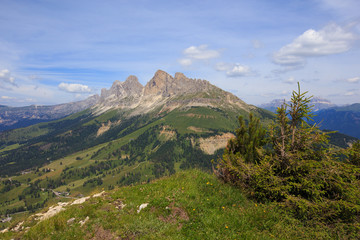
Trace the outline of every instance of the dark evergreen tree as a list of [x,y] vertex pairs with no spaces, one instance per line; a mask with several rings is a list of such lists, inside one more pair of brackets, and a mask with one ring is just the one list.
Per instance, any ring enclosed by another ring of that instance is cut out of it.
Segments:
[[243,116],[239,116],[238,119],[240,126],[236,131],[236,138],[229,140],[227,148],[227,153],[237,154],[238,152],[245,161],[245,162],[252,163],[256,163],[260,160],[261,154],[261,148],[265,143],[266,139],[265,138],[266,130],[262,127],[258,118],[254,117],[252,113],[250,113],[250,120],[248,126],[246,126]]

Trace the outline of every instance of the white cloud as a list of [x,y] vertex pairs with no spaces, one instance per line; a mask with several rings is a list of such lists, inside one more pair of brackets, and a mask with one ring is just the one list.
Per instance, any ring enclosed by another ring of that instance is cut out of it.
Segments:
[[277,52],[275,52],[273,56],[273,60],[276,64],[288,66],[295,66],[304,65],[306,62],[306,58],[311,57],[315,57],[336,54],[348,51],[356,37],[353,33],[335,24],[330,24],[318,31],[311,29],[308,30],[298,37],[291,43],[283,47]]
[[360,81],[360,77],[354,77],[352,78],[346,79],[347,82],[352,83],[359,83]]
[[91,92],[91,89],[86,85],[78,84],[60,83],[58,86],[60,90],[67,91],[65,92],[78,93],[86,93]]
[[215,70],[220,71],[224,71],[228,77],[240,77],[249,75],[253,71],[251,71],[250,67],[236,63],[234,64],[230,63],[226,63],[220,62],[215,65]]
[[0,71],[0,81],[16,86],[15,79],[16,78],[12,77],[10,71],[8,69],[4,69]]
[[233,68],[226,72],[227,76],[232,77],[239,77],[247,75],[251,72],[249,67],[247,66],[242,65],[238,64],[235,64],[233,67]]
[[202,60],[205,60],[219,57],[220,56],[220,52],[216,50],[214,50],[208,49],[208,46],[206,45],[201,45],[197,47],[196,46],[192,46],[184,50],[184,55],[190,58]]
[[179,63],[184,66],[188,66],[192,65],[194,61],[203,61],[219,57],[220,55],[220,51],[218,50],[208,49],[208,45],[203,44],[205,45],[195,46],[191,46],[187,48],[183,51],[184,58],[178,60]]

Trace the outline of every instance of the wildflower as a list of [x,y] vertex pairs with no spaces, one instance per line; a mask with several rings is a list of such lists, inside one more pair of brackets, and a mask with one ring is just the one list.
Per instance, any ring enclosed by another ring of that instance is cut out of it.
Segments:
[[195,211],[195,208],[192,210]]
[[206,184],[209,185],[211,183],[207,182]]
[[257,204],[254,205],[257,207]]
[[224,205],[223,207],[222,205],[222,209],[225,209]]
[[225,226],[226,229],[228,229],[228,226]]

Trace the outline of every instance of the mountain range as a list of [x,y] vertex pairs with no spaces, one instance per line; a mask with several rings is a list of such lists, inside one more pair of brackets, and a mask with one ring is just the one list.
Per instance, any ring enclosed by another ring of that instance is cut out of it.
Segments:
[[242,109],[246,111],[250,111],[257,108],[247,104],[229,92],[224,91],[205,80],[194,79],[190,79],[181,73],[176,73],[174,77],[163,71],[159,70],[155,74],[153,78],[144,86],[140,84],[136,76],[130,76],[123,82],[115,81],[110,89],[102,89],[98,103],[94,107],[96,114],[100,114],[114,108],[126,110],[131,110],[130,116],[133,116],[150,112],[159,108],[159,112],[170,111],[177,108],[192,107],[222,107],[236,109]]
[[119,81],[115,81],[110,89],[101,89],[101,95],[95,95],[88,98],[86,100],[50,106],[36,106],[14,107],[0,106],[0,132],[6,130],[29,126],[41,122],[47,122],[53,120],[62,118],[74,113],[93,107],[95,114],[99,115],[111,109],[115,109],[132,110],[131,116],[147,113],[160,106],[164,107],[159,111],[164,111],[181,107],[203,106],[212,107],[217,106],[241,108],[247,111],[255,109],[257,107],[245,103],[237,97],[230,93],[222,90],[216,87],[205,80],[194,79],[190,79],[181,73],[176,73],[174,77],[163,71],[159,70],[155,74],[153,78],[144,86],[140,84],[136,76],[131,75],[123,82]]
[[[323,98],[317,97],[312,97],[309,103],[309,105],[313,106],[313,111],[317,111],[330,108],[336,107],[336,105],[332,103],[328,100]],[[271,101],[271,102],[259,105],[259,107],[266,109],[273,112],[276,112],[277,108],[281,106],[284,102],[286,103],[290,103],[284,99],[275,99]]]
[[[317,123],[321,130],[326,130],[337,131],[344,134],[360,139],[360,103],[353,104],[344,106],[338,106],[332,103],[328,100],[316,97],[313,97],[310,102],[309,105],[313,106],[312,110],[314,115],[313,120],[309,123]],[[260,105],[263,108],[276,113],[276,109],[282,105],[286,101],[282,99],[275,99],[269,103]]]
[[[159,70],[145,86],[141,86],[136,76],[130,76],[123,82],[115,81],[110,89],[102,89],[101,95],[92,97],[86,101],[55,106],[39,108],[34,107],[31,113],[40,115],[42,109],[51,113],[54,118],[91,105],[91,107],[61,119],[4,132],[0,133],[0,174],[14,173],[47,163],[75,152],[102,144],[133,135],[130,139],[134,140],[145,132],[155,136],[145,144],[154,144],[155,139],[177,140],[175,145],[170,147],[181,149],[179,144],[190,139],[191,147],[205,155],[211,155],[225,146],[227,140],[237,125],[237,116],[242,115],[247,119],[250,112],[261,118],[265,124],[275,116],[267,111],[247,104],[237,97],[211,84],[207,80],[190,79],[181,73],[176,73],[174,77],[163,71]],[[151,155],[158,150],[154,147],[147,152],[142,152],[141,155]],[[179,158],[184,158],[179,152]],[[161,145],[157,142],[157,148]],[[194,137],[186,136],[190,134]]]
[[38,123],[43,122],[47,122],[52,120],[59,119],[74,113],[79,112],[88,108],[92,106],[97,103],[99,97],[98,95],[94,95],[82,101],[68,103],[49,106],[41,106],[35,105],[20,107],[11,107],[0,105],[0,132],[6,130],[14,129],[18,128],[25,127]]

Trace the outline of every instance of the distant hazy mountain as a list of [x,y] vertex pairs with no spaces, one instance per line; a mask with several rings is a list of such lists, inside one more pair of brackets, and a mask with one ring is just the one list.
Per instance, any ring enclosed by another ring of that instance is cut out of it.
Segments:
[[[310,105],[312,105],[314,111],[318,111],[324,109],[333,108],[331,107],[336,107],[336,105],[331,103],[329,100],[318,97],[313,97],[310,102]],[[276,112],[277,108],[281,106],[284,103],[285,99],[274,99],[269,103],[263,104],[258,107],[260,107],[268,110],[274,112]]]
[[[313,108],[315,115],[313,118],[316,123],[319,124],[320,128],[326,130],[338,131],[342,133],[350,136],[355,137],[360,139],[360,103],[344,106],[337,106],[333,104],[328,100],[316,97],[314,97],[309,104],[314,106]],[[275,99],[269,103],[260,105],[263,108],[273,112],[284,103],[285,99]]]
[[29,126],[37,123],[50,121],[61,118],[66,116],[86,109],[92,106],[97,103],[99,97],[98,95],[94,95],[82,101],[68,103],[56,105],[48,106],[40,106],[34,105],[22,107],[11,107],[0,105],[0,132],[6,130]]
[[351,105],[326,109],[321,110],[316,112],[316,116],[313,118],[316,123],[320,124],[320,128],[322,129],[335,130],[340,132],[360,139],[360,103],[356,103]]

